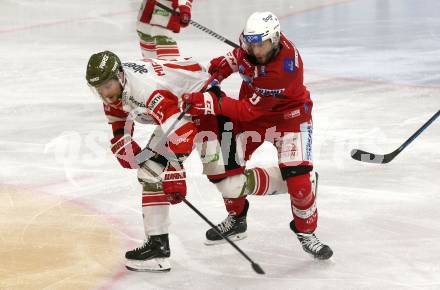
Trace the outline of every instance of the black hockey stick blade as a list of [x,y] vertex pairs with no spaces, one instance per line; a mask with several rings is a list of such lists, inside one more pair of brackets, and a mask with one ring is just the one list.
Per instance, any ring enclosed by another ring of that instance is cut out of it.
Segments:
[[376,154],[368,152],[358,149],[353,149],[351,152],[351,157],[356,160],[369,163],[382,164],[384,164],[390,162],[396,156],[395,151],[391,153],[383,155],[381,154]]
[[190,202],[187,199],[183,198],[182,201],[187,205],[200,217],[212,227],[216,232],[219,235],[225,240],[234,248],[247,260],[250,262],[253,269],[256,273],[261,274],[265,274],[265,273],[261,267],[256,263],[239,247],[231,240],[226,236],[225,236],[217,230],[215,225]]
[[264,270],[256,263],[254,262],[250,265],[252,265],[252,267],[256,273],[261,274],[265,274]]
[[358,149],[353,149],[351,152],[351,157],[356,160],[369,163],[384,164],[389,162],[392,160],[412,142],[435,120],[440,116],[440,109],[421,127],[411,136],[398,148],[392,152],[384,155],[371,153]]

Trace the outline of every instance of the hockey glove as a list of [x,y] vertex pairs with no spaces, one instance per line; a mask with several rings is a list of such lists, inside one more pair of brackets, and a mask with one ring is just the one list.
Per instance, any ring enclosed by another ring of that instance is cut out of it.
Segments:
[[212,75],[216,74],[217,76],[217,80],[220,82],[224,79],[231,75],[233,72],[233,70],[227,60],[225,56],[221,56],[213,59],[210,61],[210,65],[208,69],[208,72]]
[[132,139],[130,135],[120,135],[111,139],[111,150],[123,168],[132,169],[139,167],[135,161],[135,157],[141,150],[138,144]]
[[164,178],[162,184],[164,194],[167,196],[168,201],[172,204],[176,204],[181,202],[186,196],[187,191],[185,178],[186,178],[185,170],[184,170],[183,166],[176,166],[176,167],[169,163],[164,172]]
[[191,18],[191,3],[190,1],[186,1],[185,5],[179,5],[178,0],[173,0],[172,5],[173,9],[175,9],[180,15],[180,23],[181,27],[186,27],[189,25]]
[[190,107],[186,113],[193,116],[210,115],[218,115],[220,112],[220,108],[219,101],[216,95],[212,92],[196,92],[194,93],[185,94],[181,97],[183,101],[182,110],[185,111],[189,105]]
[[181,5],[180,7],[179,5],[180,15],[180,22],[182,27],[186,27],[189,25],[191,18],[191,11],[189,7],[185,5]]

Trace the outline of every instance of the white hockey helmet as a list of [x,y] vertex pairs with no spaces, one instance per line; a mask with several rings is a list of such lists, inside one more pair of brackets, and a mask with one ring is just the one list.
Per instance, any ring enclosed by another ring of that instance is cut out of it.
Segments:
[[280,35],[280,24],[278,18],[271,12],[265,11],[267,12],[255,12],[247,19],[242,35],[242,40],[245,51],[252,44],[257,44],[269,39],[271,40],[273,45],[277,45],[279,41]]

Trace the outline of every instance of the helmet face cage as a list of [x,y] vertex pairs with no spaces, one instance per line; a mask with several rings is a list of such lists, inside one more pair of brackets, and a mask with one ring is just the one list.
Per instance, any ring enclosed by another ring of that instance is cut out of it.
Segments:
[[268,39],[270,39],[274,47],[278,44],[280,36],[280,24],[277,18],[273,13],[269,12],[254,12],[248,19],[242,34],[240,38],[242,44],[242,48],[249,54],[251,54],[251,49],[252,45],[260,44],[261,43]]

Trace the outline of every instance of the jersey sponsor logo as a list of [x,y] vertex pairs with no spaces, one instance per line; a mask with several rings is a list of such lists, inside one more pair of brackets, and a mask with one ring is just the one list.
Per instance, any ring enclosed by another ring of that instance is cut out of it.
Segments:
[[163,71],[163,67],[160,65],[154,62],[152,62],[153,69],[155,72],[157,76],[163,76],[166,74]]
[[296,71],[296,69],[295,60],[290,58],[285,58],[284,61],[284,71],[289,72],[291,73]]
[[144,108],[146,107],[144,103],[143,105],[143,103],[136,100],[133,96],[129,96],[128,100],[133,103],[137,106],[140,107],[144,107]]
[[151,65],[153,68],[153,69],[157,76],[164,76],[165,74],[163,70],[163,69],[162,65],[159,64],[151,59],[146,59],[143,61],[151,63]]
[[158,94],[156,94],[151,100],[148,104],[148,109],[150,109],[152,111],[156,110],[155,109],[164,98],[162,95]]
[[130,68],[135,72],[140,74],[147,73],[148,73],[148,69],[147,69],[144,64],[140,65],[136,63],[123,63],[123,66],[129,68]]
[[257,93],[263,96],[277,96],[283,93],[285,90],[284,88],[276,89],[270,89],[260,88],[256,87],[255,90]]
[[298,109],[284,113],[284,119],[292,119],[297,117],[300,116],[300,110]]

